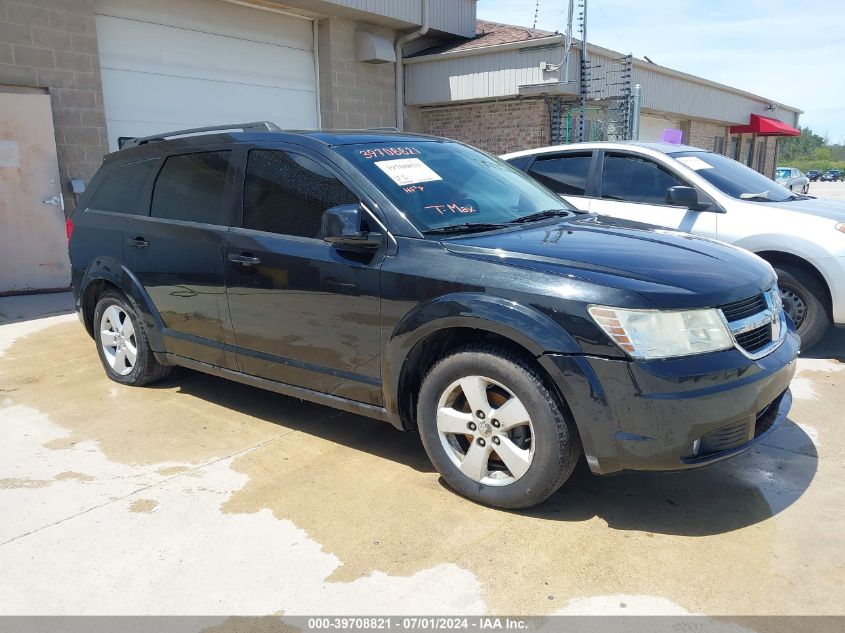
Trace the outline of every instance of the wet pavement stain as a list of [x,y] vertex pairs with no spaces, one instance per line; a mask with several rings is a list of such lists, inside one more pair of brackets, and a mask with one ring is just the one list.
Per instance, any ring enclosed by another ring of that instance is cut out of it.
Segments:
[[151,499],[138,499],[133,501],[129,507],[129,511],[135,513],[150,513],[154,511],[158,505],[158,501]]
[[[160,386],[136,390],[106,380],[92,342],[77,324],[63,324],[45,332],[56,343],[45,350],[21,338],[0,359],[0,381],[17,389],[5,396],[12,402],[37,408],[71,433],[56,449],[94,439],[111,461],[178,469],[161,463],[194,464],[244,452],[233,461],[232,469],[249,477],[245,486],[221,502],[222,512],[238,516],[269,509],[277,519],[288,519],[343,562],[328,580],[350,581],[378,572],[404,577],[447,562],[472,572],[482,585],[484,600],[491,612],[551,613],[568,601],[582,596],[624,594],[666,596],[692,613],[837,613],[845,611],[845,533],[840,495],[844,453],[840,430],[834,427],[845,405],[845,391],[826,381],[814,385],[819,400],[796,400],[792,417],[770,440],[732,461],[697,471],[670,475],[628,474],[599,479],[581,466],[567,485],[540,508],[521,513],[493,510],[462,499],[444,487],[430,465],[417,438],[380,423],[182,369]],[[799,424],[804,421],[818,428],[822,441],[818,450]],[[57,357],[70,359],[34,381],[34,367],[51,367]]]

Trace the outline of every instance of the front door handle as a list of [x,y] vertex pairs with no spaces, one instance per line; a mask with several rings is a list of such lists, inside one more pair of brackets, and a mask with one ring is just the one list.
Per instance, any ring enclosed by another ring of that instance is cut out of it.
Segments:
[[230,253],[228,256],[228,260],[231,262],[243,265],[244,266],[251,266],[259,264],[261,262],[260,258],[253,256],[249,254],[240,254]]
[[61,197],[57,196],[52,196],[52,197],[42,200],[42,203],[46,205],[57,206],[63,206],[63,201]]
[[145,238],[138,236],[140,237],[128,238],[127,243],[137,248],[144,248],[148,247],[150,243]]

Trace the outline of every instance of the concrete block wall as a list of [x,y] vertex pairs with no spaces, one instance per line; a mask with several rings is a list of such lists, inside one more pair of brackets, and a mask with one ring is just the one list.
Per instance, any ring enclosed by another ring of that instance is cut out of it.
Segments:
[[728,147],[728,127],[717,123],[691,120],[682,125],[682,129],[684,133],[684,143],[710,151],[714,151],[715,147],[715,138],[720,137],[724,139],[724,146],[726,152]]
[[364,25],[340,18],[332,17],[318,21],[319,77],[322,128],[330,129],[352,129],[390,127],[396,126],[395,99],[395,72],[393,63],[371,64],[356,61],[356,30],[362,28],[381,34],[392,43],[396,37],[395,31]]
[[89,180],[99,166],[107,148],[105,120],[94,15],[94,0],[0,0],[0,89],[12,90],[45,89],[51,97],[60,172],[67,210],[72,209],[74,202],[69,194],[68,179],[75,178]]
[[550,144],[549,113],[545,101],[538,99],[517,99],[511,100],[438,107],[422,108],[413,119],[419,127],[420,132],[459,140],[478,147],[494,154],[545,146]]

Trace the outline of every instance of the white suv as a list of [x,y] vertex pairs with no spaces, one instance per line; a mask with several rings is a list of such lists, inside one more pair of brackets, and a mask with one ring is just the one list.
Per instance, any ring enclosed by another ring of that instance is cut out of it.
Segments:
[[750,250],[769,262],[776,269],[785,307],[801,335],[804,349],[813,346],[824,334],[831,322],[845,327],[845,203],[818,199],[791,192],[746,166],[727,157],[690,146],[639,142],[593,142],[543,148],[507,154],[501,157],[538,180],[582,210],[664,226],[720,240]]

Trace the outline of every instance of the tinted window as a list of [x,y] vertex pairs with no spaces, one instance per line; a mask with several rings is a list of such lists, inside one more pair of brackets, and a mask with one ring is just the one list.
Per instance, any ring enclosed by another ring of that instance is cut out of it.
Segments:
[[153,195],[151,215],[155,217],[222,225],[228,224],[223,198],[230,151],[215,151],[168,157],[157,178]]
[[602,198],[653,204],[666,204],[665,200],[667,189],[674,186],[683,186],[684,184],[653,161],[633,156],[621,156],[607,155],[604,164],[602,186]]
[[528,172],[540,182],[559,194],[580,195],[585,195],[587,178],[591,162],[591,153],[573,154],[550,158],[538,158]]
[[244,227],[251,229],[301,237],[320,238],[321,218],[326,209],[340,205],[357,203],[359,198],[348,189],[330,172],[313,160],[304,156],[287,152],[266,150],[253,150],[249,154],[244,191]]
[[152,159],[126,164],[118,167],[107,176],[95,193],[87,206],[92,209],[121,213],[138,213],[138,206],[141,196],[157,160]]

